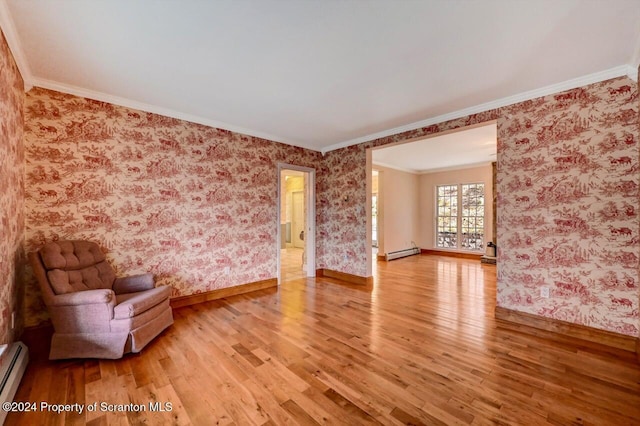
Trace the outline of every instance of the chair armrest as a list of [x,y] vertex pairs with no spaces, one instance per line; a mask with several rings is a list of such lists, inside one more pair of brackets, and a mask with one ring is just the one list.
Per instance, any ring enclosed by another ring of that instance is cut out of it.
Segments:
[[168,303],[171,293],[171,288],[167,286],[161,286],[146,291],[117,296],[116,298],[119,302],[114,308],[114,319],[127,319],[143,313],[152,308],[162,303],[166,303],[168,308]]
[[111,302],[115,299],[113,291],[108,289],[98,289],[94,290],[87,290],[53,296],[49,301],[50,306],[75,306],[93,304],[107,304]]
[[114,294],[124,294],[143,291],[153,289],[155,285],[152,273],[145,273],[147,274],[142,274],[118,278],[115,279],[113,286]]

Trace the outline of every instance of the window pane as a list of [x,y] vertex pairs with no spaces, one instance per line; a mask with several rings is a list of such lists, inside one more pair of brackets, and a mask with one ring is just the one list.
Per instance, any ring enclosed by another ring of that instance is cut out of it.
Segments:
[[462,225],[461,234],[460,248],[468,250],[482,251],[484,246],[484,184],[462,184],[461,189],[463,210],[461,219]]
[[458,185],[442,185],[437,187],[437,198],[436,202],[437,206],[437,231],[436,246],[443,248],[457,248],[457,227]]

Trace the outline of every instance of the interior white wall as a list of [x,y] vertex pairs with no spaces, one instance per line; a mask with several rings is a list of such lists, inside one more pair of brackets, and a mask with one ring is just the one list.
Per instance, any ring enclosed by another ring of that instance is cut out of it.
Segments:
[[381,223],[379,233],[383,236],[379,240],[379,249],[377,253],[381,254],[412,247],[412,240],[418,244],[420,215],[419,210],[420,206],[419,175],[376,165],[375,169],[380,171],[379,184],[379,196],[383,208],[378,211],[382,213],[379,218]]
[[491,164],[487,162],[487,165],[478,167],[437,172],[423,174],[419,176],[419,209],[420,213],[419,220],[419,234],[417,244],[424,249],[437,249],[435,246],[435,187],[438,185],[468,183],[479,183],[481,182],[485,184],[485,243],[492,240],[493,230],[493,209],[492,170]]

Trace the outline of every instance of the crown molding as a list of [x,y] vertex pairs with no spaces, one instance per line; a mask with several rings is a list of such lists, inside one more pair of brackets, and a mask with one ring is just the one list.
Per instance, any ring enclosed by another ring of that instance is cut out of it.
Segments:
[[637,71],[631,65],[622,65],[617,67],[540,88],[467,108],[419,121],[357,138],[331,145],[322,149],[323,154],[331,151],[393,135],[443,122],[490,110],[553,94],[583,86],[623,76],[627,76],[636,82],[637,78]]
[[375,169],[376,167],[380,167],[388,169],[391,169],[402,172],[416,175],[420,173],[420,171],[412,169],[400,167],[398,166],[382,162],[376,161],[372,161],[372,168]]
[[[331,151],[388,136],[478,113],[506,106],[610,79],[625,76],[637,82],[638,70],[630,65],[624,65],[618,67],[541,88],[456,111],[391,129],[331,145],[320,150],[312,148],[298,142],[234,125],[214,120],[128,99],[57,82],[31,77],[29,86],[35,86],[131,108],[231,131],[272,141],[299,147],[325,154]],[[403,170],[412,173],[420,173],[420,171]],[[26,92],[27,81],[24,77]],[[0,5],[4,4],[4,0],[0,0]]]
[[463,170],[470,169],[485,167],[490,167],[493,162],[488,162],[484,162],[472,163],[462,165],[445,167],[438,168],[421,171],[420,170],[419,175],[425,175],[435,173]]
[[15,25],[8,7],[6,0],[0,0],[0,28],[1,28],[10,50],[13,56],[24,83],[24,91],[27,92],[33,87],[32,81],[33,77],[20,42]]
[[125,98],[66,84],[44,79],[33,78],[33,86],[65,93],[94,100],[96,100],[143,111],[217,128],[264,139],[271,141],[299,147],[319,152],[295,141],[288,140],[285,138],[256,131],[242,127],[174,110]]
[[372,164],[372,168],[380,167],[390,169],[415,175],[423,175],[443,172],[463,170],[483,167],[487,167],[491,166],[492,162],[481,162],[452,166],[420,170],[405,168],[391,164],[382,162],[374,161]]

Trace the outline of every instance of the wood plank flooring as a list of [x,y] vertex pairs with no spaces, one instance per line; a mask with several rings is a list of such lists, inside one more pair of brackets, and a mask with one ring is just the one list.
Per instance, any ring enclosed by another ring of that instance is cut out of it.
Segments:
[[307,274],[303,269],[303,256],[304,250],[300,248],[289,247],[291,248],[281,249],[281,282],[285,282],[301,278],[306,278]]
[[[565,425],[572,424],[625,425],[640,424],[640,368],[632,354],[578,341],[531,336],[493,318],[495,294],[495,267],[471,260],[422,255],[377,264],[375,284],[370,287],[348,285],[329,278],[287,281],[278,288],[177,309],[174,325],[141,352],[115,361],[73,361],[51,362],[40,358],[30,365],[15,400],[54,404],[82,404],[85,412],[51,412],[9,413],[6,425],[45,424],[134,425],[191,424],[281,425],[302,424],[466,425],[470,424]],[[146,411],[114,411],[128,407],[146,407]],[[166,411],[151,410],[149,403],[159,403]]]

